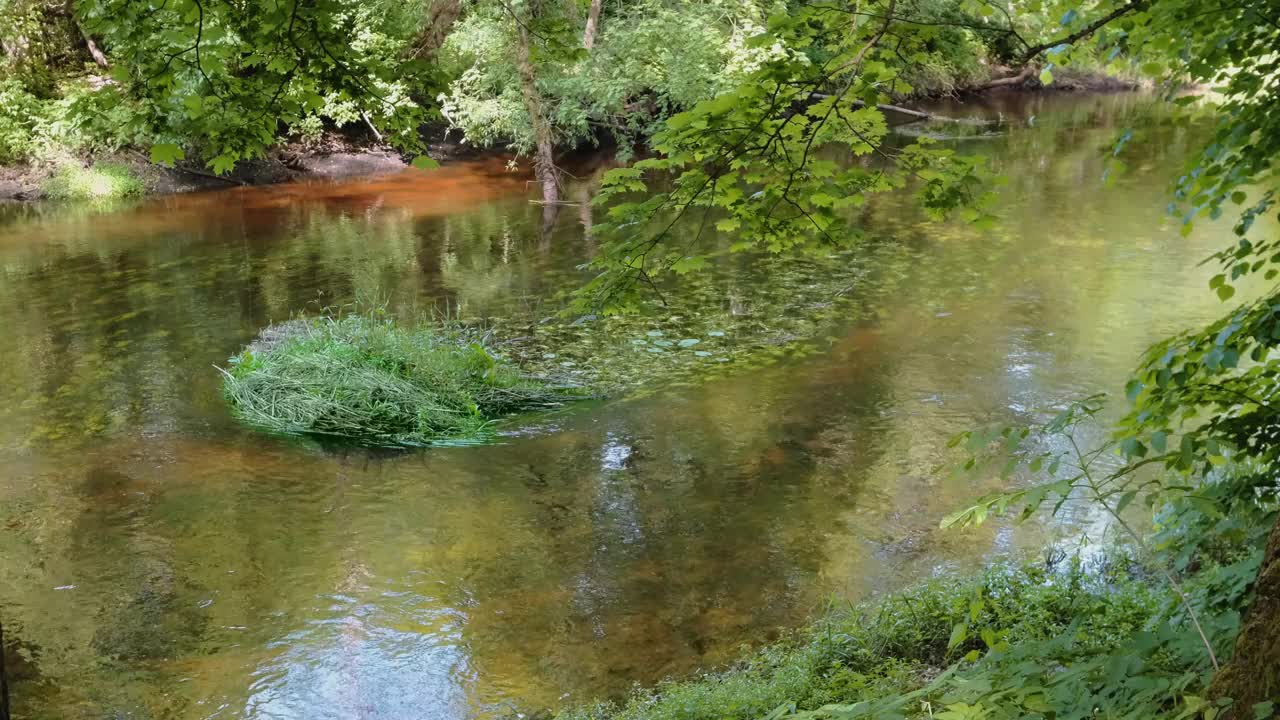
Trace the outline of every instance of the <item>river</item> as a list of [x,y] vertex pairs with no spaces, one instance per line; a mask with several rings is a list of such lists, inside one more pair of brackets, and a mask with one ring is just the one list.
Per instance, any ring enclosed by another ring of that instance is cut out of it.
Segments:
[[[925,220],[904,197],[871,204],[863,218],[870,237],[833,310],[807,326],[812,342],[753,362],[721,362],[720,373],[582,405],[490,446],[393,452],[332,449],[246,430],[227,415],[215,369],[270,322],[370,295],[397,309],[442,307],[465,316],[539,320],[556,294],[578,284],[595,245],[583,208],[566,208],[549,226],[521,177],[495,159],[357,182],[299,184],[149,199],[115,208],[0,206],[0,603],[15,710],[19,718],[496,718],[621,695],[632,686],[724,665],[745,645],[768,642],[834,602],[847,602],[1098,528],[1088,516],[963,532],[938,530],[939,517],[994,486],[939,474],[950,435],[984,422],[1032,419],[1058,404],[1100,390],[1118,392],[1145,345],[1220,312],[1198,260],[1228,240],[1229,228],[1214,226],[1183,239],[1165,214],[1169,182],[1195,144],[1187,129],[1164,125],[1141,96],[1012,95],[939,107],[946,114],[1004,118],[1000,131],[948,143],[988,154],[1011,182],[1002,190],[999,226],[989,231]],[[704,311],[718,323],[770,325],[778,300],[822,285],[811,276],[800,289],[780,286],[745,262],[719,275]],[[1130,172],[1104,187],[1103,149],[1130,123],[1143,129],[1128,149]],[[581,200],[600,170],[588,167],[568,195]]]

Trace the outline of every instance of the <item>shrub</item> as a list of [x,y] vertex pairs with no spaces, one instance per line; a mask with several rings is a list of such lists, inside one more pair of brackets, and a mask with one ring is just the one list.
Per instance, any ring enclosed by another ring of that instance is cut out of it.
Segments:
[[33,156],[38,148],[38,132],[45,119],[45,108],[43,102],[26,90],[22,83],[15,78],[0,78],[0,163],[13,163],[23,161]]
[[439,325],[409,330],[371,314],[293,321],[267,329],[259,339],[231,361],[230,370],[225,370],[224,394],[237,416],[251,425],[279,433],[333,436],[372,446],[404,446],[477,442],[491,437],[495,420],[518,412],[552,408],[583,394],[579,388],[527,375],[494,355],[480,340],[463,331]]

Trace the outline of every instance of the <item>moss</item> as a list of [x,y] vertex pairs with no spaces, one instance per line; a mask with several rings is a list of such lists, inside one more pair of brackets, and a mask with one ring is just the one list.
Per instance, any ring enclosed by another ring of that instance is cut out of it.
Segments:
[[266,329],[259,340],[233,359],[229,370],[224,371],[224,394],[236,415],[253,426],[280,433],[331,436],[373,446],[393,446],[470,443],[492,438],[495,421],[514,413],[552,408],[584,395],[582,389],[554,380],[526,375],[467,332],[441,325],[403,328],[383,316],[353,315],[294,322]]
[[117,199],[140,195],[145,192],[145,184],[125,166],[112,163],[96,163],[86,167],[73,163],[67,163],[60,166],[43,186],[44,193],[51,198],[61,200],[104,200]]

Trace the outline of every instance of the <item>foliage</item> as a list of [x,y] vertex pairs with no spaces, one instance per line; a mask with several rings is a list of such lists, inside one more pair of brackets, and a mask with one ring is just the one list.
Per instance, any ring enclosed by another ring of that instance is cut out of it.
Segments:
[[0,0],[0,78],[16,79],[38,96],[44,97],[56,83],[58,69],[72,62],[76,43],[80,41],[69,11],[71,4],[61,0]]
[[[754,81],[768,65],[784,75],[805,67],[815,74],[873,30],[882,8],[737,0],[673,3],[668,0],[630,0],[607,4],[590,50],[584,48],[582,8],[533,0],[407,3],[328,0],[317,3],[238,3],[227,0],[172,0],[140,3],[127,0],[3,0],[0,4],[0,65],[41,100],[56,99],[69,86],[79,88],[55,116],[82,131],[82,146],[148,148],[155,163],[170,164],[190,155],[221,174],[245,159],[258,158],[289,135],[313,144],[326,129],[358,127],[410,154],[423,151],[419,129],[442,112],[468,143],[487,146],[507,142],[521,154],[533,151],[533,132],[518,66],[519,29],[530,31],[536,88],[556,142],[565,147],[594,141],[604,132],[622,140],[622,150],[660,130],[668,117]],[[894,38],[893,48],[876,47],[877,61],[894,66],[898,80],[880,89],[895,98],[911,91],[945,92],[979,83],[1021,48],[1012,38],[1030,37],[1048,25],[1045,12],[1033,8],[991,17],[993,5],[960,0],[899,0],[883,39]],[[790,17],[809,27],[802,31],[778,19]],[[89,82],[73,82],[89,69]]]
[[125,166],[111,163],[96,163],[86,167],[70,162],[59,165],[56,171],[44,184],[43,191],[48,198],[59,200],[108,200],[140,195],[146,190],[143,182]]
[[[592,142],[602,129],[624,138],[650,134],[672,113],[734,86],[755,65],[783,50],[779,47],[747,47],[745,40],[759,30],[765,18],[764,9],[755,2],[712,2],[675,5],[655,0],[624,4],[604,21],[599,39],[589,53],[579,50],[576,26],[567,25],[556,17],[538,24],[538,83],[560,142],[569,145]],[[446,44],[446,60],[455,79],[441,99],[446,116],[468,141],[483,146],[509,141],[520,153],[532,150],[532,127],[521,97],[515,62],[508,49],[515,30],[503,7],[480,6],[461,22]]]
[[389,3],[235,3],[216,0],[171,0],[157,5],[116,0],[88,0],[77,7],[85,27],[102,36],[112,51],[112,76],[119,85],[104,92],[119,92],[134,103],[134,111],[125,121],[130,135],[153,137],[152,159],[165,164],[184,158],[186,148],[195,151],[216,172],[226,172],[240,160],[259,157],[278,140],[280,126],[302,125],[316,115],[342,126],[366,119],[394,143],[410,151],[421,148],[416,131],[427,115],[409,96],[418,85],[431,82],[429,69],[401,55],[415,28],[416,17],[406,16],[405,5]]
[[578,388],[523,374],[461,330],[442,326],[406,330],[376,312],[363,315],[338,315],[310,321],[298,320],[266,330],[260,340],[232,359],[230,369],[224,371],[224,395],[239,418],[256,427],[280,433],[339,437],[368,445],[387,446],[479,442],[492,436],[496,420],[517,412],[553,408],[582,395]]
[[[872,195],[913,185],[922,206],[937,218],[962,207],[967,220],[989,222],[985,210],[994,198],[983,186],[994,179],[981,158],[962,156],[923,139],[897,150],[887,143],[888,123],[876,105],[892,99],[890,93],[910,90],[902,80],[897,53],[879,48],[885,36],[899,27],[893,15],[870,15],[856,8],[834,10],[829,6],[814,6],[770,19],[769,31],[752,39],[751,44],[809,48],[805,53],[792,51],[764,62],[736,88],[672,117],[651,142],[660,155],[608,173],[598,203],[609,205],[609,224],[600,230],[609,240],[596,264],[601,274],[584,289],[579,308],[635,309],[641,288],[650,288],[665,274],[683,274],[704,265],[706,231],[737,232],[742,240],[731,249],[826,251],[855,242],[861,233],[849,216]],[[687,216],[698,218],[691,231],[677,235],[671,231]]]
[[13,163],[23,160],[35,153],[39,128],[45,120],[45,105],[31,93],[15,78],[0,78],[0,163]]
[[[1218,19],[1173,42],[1151,16],[1133,28],[1129,39],[1148,59],[1150,70],[1167,76],[1171,95],[1179,78],[1213,84],[1222,101],[1211,109],[1218,123],[1213,139],[1176,182],[1174,211],[1181,218],[1181,232],[1186,235],[1202,215],[1215,220],[1233,205],[1239,212],[1234,228],[1238,242],[1213,256],[1223,270],[1208,283],[1224,303],[1236,295],[1236,285],[1255,275],[1265,282],[1280,276],[1280,240],[1273,225],[1257,222],[1274,210],[1280,175],[1274,159],[1280,150],[1276,99],[1280,98],[1274,49],[1280,42],[1280,30],[1269,3],[1258,2],[1219,7]],[[1145,354],[1137,377],[1125,388],[1135,407],[1121,425],[1122,447],[1131,462],[1159,462],[1185,476],[1209,471],[1228,456],[1252,458],[1266,467],[1277,461],[1274,398],[1280,371],[1280,360],[1273,351],[1280,342],[1280,287],[1273,285],[1254,300],[1244,302],[1219,321],[1155,345]],[[1206,11],[1202,3],[1170,2],[1163,5],[1159,20],[1188,26]],[[1177,104],[1191,105],[1185,98],[1173,98]],[[1159,489],[1177,492],[1179,484]]]
[[[754,720],[758,718],[965,717],[995,718],[1180,717],[1207,709],[1199,694],[1207,684],[1210,668],[1197,635],[1187,628],[1177,593],[1153,575],[1155,568],[1116,545],[1109,551],[1065,558],[1051,553],[1045,563],[992,567],[973,578],[942,578],[868,604],[827,614],[790,642],[768,647],[729,671],[637,693],[622,706],[601,705],[565,711],[560,720]],[[1163,527],[1155,536],[1155,562],[1173,564],[1192,557],[1199,566],[1186,588],[1220,646],[1231,642],[1259,560],[1267,524],[1276,516],[1278,486],[1244,467],[1218,474],[1204,489],[1225,502],[1241,525],[1232,528],[1201,514],[1197,504],[1184,498],[1162,508]],[[1260,482],[1270,488],[1264,497],[1255,495]],[[1243,537],[1236,536],[1240,527],[1254,528]]]

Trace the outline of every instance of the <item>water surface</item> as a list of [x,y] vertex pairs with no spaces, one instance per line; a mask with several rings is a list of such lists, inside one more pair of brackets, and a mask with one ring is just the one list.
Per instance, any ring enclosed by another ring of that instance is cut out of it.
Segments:
[[[724,269],[697,315],[734,328],[778,325],[778,297],[831,293],[831,307],[804,347],[728,363],[716,378],[586,405],[489,447],[370,453],[254,434],[227,417],[215,369],[268,323],[364,296],[382,297],[398,312],[442,306],[463,316],[540,322],[556,294],[582,281],[578,265],[594,251],[589,211],[569,207],[552,219],[530,203],[526,179],[497,160],[345,184],[304,184],[155,199],[113,211],[51,207],[0,208],[0,601],[18,718],[489,718],[619,695],[632,686],[715,666],[805,620],[832,598],[855,599],[1031,546],[1060,531],[1049,525],[958,533],[936,530],[939,517],[990,487],[937,474],[950,435],[983,422],[1019,420],[1080,395],[1119,388],[1145,344],[1219,313],[1197,261],[1227,239],[1225,227],[1183,238],[1164,216],[1168,180],[1194,144],[1181,128],[1150,128],[1132,145],[1131,174],[1104,188],[1101,150],[1127,122],[1147,127],[1151,113],[1137,96],[1076,97],[1014,96],[944,110],[1006,119],[998,133],[957,142],[960,148],[991,153],[1007,177],[999,227],[989,232],[922,219],[905,198],[876,203],[862,217],[870,237],[829,290],[827,270],[783,277],[744,260]],[[587,197],[599,169],[586,167],[571,196]],[[599,343],[627,343],[598,324]],[[1089,518],[1068,518],[1062,532],[1089,526]],[[655,309],[654,327],[673,321]]]

